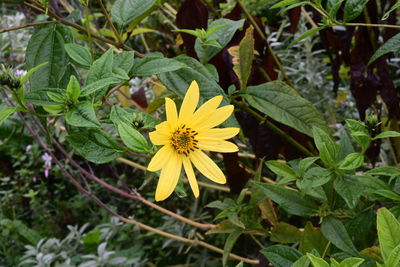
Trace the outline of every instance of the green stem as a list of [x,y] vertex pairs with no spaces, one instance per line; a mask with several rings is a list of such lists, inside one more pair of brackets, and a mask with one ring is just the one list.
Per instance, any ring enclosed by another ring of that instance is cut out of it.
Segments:
[[306,148],[285,132],[278,127],[272,123],[266,120],[266,118],[259,114],[255,111],[248,107],[246,104],[233,99],[231,99],[231,101],[234,105],[240,109],[249,113],[255,118],[272,130],[285,140],[292,145],[297,149],[308,157],[316,156]]

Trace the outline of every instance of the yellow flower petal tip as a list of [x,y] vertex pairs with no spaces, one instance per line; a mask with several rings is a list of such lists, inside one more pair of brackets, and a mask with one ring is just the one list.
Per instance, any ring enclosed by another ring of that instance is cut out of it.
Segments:
[[199,198],[199,187],[194,173],[193,166],[207,178],[217,183],[222,184],[226,183],[226,179],[224,174],[214,161],[201,150],[204,150],[225,153],[238,151],[238,147],[233,143],[226,141],[239,133],[239,128],[214,128],[230,117],[235,108],[231,105],[218,108],[224,97],[220,95],[216,96],[206,102],[196,110],[200,96],[200,90],[196,81],[192,81],[186,92],[178,115],[176,106],[173,100],[169,98],[165,98],[166,108],[166,120],[155,127],[157,129],[149,134],[150,139],[153,144],[163,146],[154,156],[149,163],[147,171],[157,171],[161,169],[161,172],[155,195],[155,201],[163,201],[171,195],[175,188],[178,182],[182,168],[184,169],[194,196]]

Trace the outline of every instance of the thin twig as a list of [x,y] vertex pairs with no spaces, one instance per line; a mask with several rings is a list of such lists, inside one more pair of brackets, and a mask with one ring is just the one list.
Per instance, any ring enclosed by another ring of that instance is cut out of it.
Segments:
[[22,25],[8,28],[2,29],[0,29],[0,34],[3,33],[17,30],[29,27],[44,25],[46,24],[57,23],[56,21],[40,21],[42,22],[29,23]]
[[111,19],[104,5],[103,4],[102,0],[98,0],[98,2],[100,6],[107,21],[115,35],[119,43],[123,43],[122,39],[116,28],[111,20]]

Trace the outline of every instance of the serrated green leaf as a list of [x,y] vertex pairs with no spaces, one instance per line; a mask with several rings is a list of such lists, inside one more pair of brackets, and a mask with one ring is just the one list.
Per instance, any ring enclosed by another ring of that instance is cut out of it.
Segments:
[[175,71],[185,67],[185,65],[173,59],[165,58],[160,58],[148,57],[150,58],[137,59],[134,64],[130,73],[134,76],[146,76],[157,75],[162,73]]
[[385,131],[387,132],[383,132],[372,138],[372,140],[387,138],[394,137],[400,137],[400,133],[395,131]]
[[360,255],[359,254],[353,243],[342,222],[332,216],[328,216],[323,219],[321,227],[321,230],[325,237],[334,245],[338,248],[347,253],[354,256]]
[[344,22],[347,22],[352,20],[356,18],[362,13],[365,6],[368,2],[368,0],[347,0],[345,3],[344,10],[344,14],[343,18]]
[[347,155],[343,161],[339,163],[339,169],[344,170],[352,170],[356,169],[361,166],[364,162],[364,158],[363,154],[359,153],[352,153],[348,155]]
[[381,253],[385,262],[387,262],[390,255],[395,248],[400,245],[400,223],[390,211],[385,208],[380,208],[377,213],[377,229],[380,248]]
[[319,159],[319,157],[309,157],[307,158],[301,159],[298,165],[298,169],[299,169],[301,175],[303,175],[309,168],[313,163]]
[[35,71],[29,78],[31,90],[34,90],[49,87],[58,87],[61,79],[67,67],[69,60],[64,48],[65,43],[70,43],[72,40],[70,29],[60,24],[49,24],[38,27],[37,29],[29,41],[26,53],[26,63],[27,69],[31,69],[47,61],[48,63]]
[[400,245],[399,245],[395,247],[390,254],[388,260],[387,258],[387,262],[385,262],[385,266],[399,266],[400,264]]
[[[235,33],[239,28],[243,27],[244,19],[236,21],[230,20],[225,18],[221,18],[213,21],[208,25],[208,29],[209,28],[219,27],[219,28],[210,35],[207,39],[214,39],[220,44],[220,48],[212,46],[207,46],[205,50],[206,56],[203,56],[203,50],[201,46],[201,40],[197,38],[195,44],[195,50],[198,58],[204,58],[207,63],[211,59],[223,48],[228,44],[233,37]],[[221,28],[218,26],[225,26]]]
[[44,88],[42,89],[38,89],[34,91],[29,92],[25,97],[25,102],[40,106],[51,105],[59,105],[60,103],[53,100],[49,97],[48,93],[58,94],[60,98],[61,97],[67,92],[63,89],[57,88]]
[[117,23],[122,26],[128,25],[132,21],[140,17],[148,11],[154,6],[157,1],[155,0],[116,0],[111,9],[111,16],[113,20]]
[[337,145],[329,134],[323,130],[317,127],[313,127],[313,133],[314,141],[320,154],[320,157],[323,162],[332,167],[336,166],[337,165],[338,155],[338,149]]
[[121,149],[118,144],[114,140],[114,138],[102,130],[93,128],[89,129],[80,128],[68,136],[67,137],[68,141],[76,151],[79,154],[88,160],[97,164],[105,163],[113,160],[121,156],[122,156]]
[[75,76],[71,76],[70,79],[70,80],[67,86],[66,93],[67,99],[71,101],[74,105],[76,103],[80,95],[81,91],[80,84],[78,80]]
[[112,85],[115,85],[121,82],[121,79],[113,77],[109,77],[107,78],[101,79],[83,87],[81,92],[81,96],[87,96],[100,91],[103,89],[107,88]]
[[277,203],[289,213],[294,215],[305,216],[310,216],[314,214],[318,208],[314,202],[310,198],[302,196],[299,192],[284,188],[276,185],[272,185],[263,183],[254,183],[257,187],[261,189],[265,193],[267,197],[271,198],[273,201]]
[[16,111],[19,109],[16,107],[10,107],[4,106],[0,106],[0,125],[12,114]]
[[113,64],[113,68],[117,67],[123,69],[126,73],[130,73],[134,63],[134,52],[132,51],[124,51],[120,53],[119,53],[114,56]]
[[142,153],[147,153],[149,148],[147,141],[140,132],[139,132],[131,126],[125,123],[121,122],[120,121],[117,128],[121,138],[124,144],[130,149],[135,152]]
[[374,175],[391,176],[400,176],[400,168],[395,167],[391,166],[380,166],[382,167],[377,167],[373,169],[366,171],[366,174],[370,175]]
[[374,192],[376,194],[392,200],[399,201],[400,201],[400,195],[395,192],[394,192],[390,190],[380,189],[382,190],[376,190],[378,191]]
[[276,175],[283,177],[283,179],[285,182],[285,183],[296,180],[297,178],[297,176],[295,172],[291,167],[284,163],[274,160],[270,160],[265,163],[267,167],[273,171]]
[[307,256],[313,265],[315,267],[328,267],[330,266],[325,260],[310,253],[307,253]]
[[73,126],[80,127],[91,127],[96,128],[100,127],[100,123],[98,121],[96,117],[95,111],[93,107],[93,104],[87,101],[83,102],[80,102],[76,104],[73,108],[68,111],[65,118],[67,123]]
[[348,206],[352,209],[356,207],[360,197],[363,192],[363,187],[361,183],[356,179],[351,176],[345,176],[343,177],[337,177],[334,182],[334,187],[336,191],[345,201]]
[[111,47],[108,51],[101,55],[101,57],[95,60],[89,69],[85,83],[86,86],[103,79],[112,77],[113,63],[113,50]]
[[375,51],[375,52],[371,57],[368,63],[368,65],[369,65],[377,59],[382,56],[388,53],[396,52],[400,51],[400,33],[398,33],[387,41]]
[[21,79],[21,84],[24,84],[27,80],[35,71],[44,66],[48,64],[47,60],[46,62],[43,63],[37,66],[30,69]]
[[329,132],[329,128],[321,114],[317,110],[311,102],[299,96],[295,90],[286,84],[280,81],[274,81],[255,86],[248,86],[244,93],[244,96],[250,105],[275,120],[281,123],[289,126],[307,135],[312,136],[312,127],[317,126]]
[[303,256],[299,251],[292,247],[280,245],[273,245],[263,249],[260,251],[275,267],[285,267],[290,266],[295,262],[301,257]]
[[293,4],[294,3],[299,2],[299,0],[282,0],[284,1],[280,1],[275,4],[269,8],[274,9],[282,7]]
[[70,43],[69,44],[65,44],[65,46],[64,47],[69,57],[80,66],[84,68],[89,69],[92,63],[92,58],[88,50],[84,47],[76,44]]
[[309,267],[310,263],[310,261],[306,255],[304,255],[301,257],[290,266],[291,267]]

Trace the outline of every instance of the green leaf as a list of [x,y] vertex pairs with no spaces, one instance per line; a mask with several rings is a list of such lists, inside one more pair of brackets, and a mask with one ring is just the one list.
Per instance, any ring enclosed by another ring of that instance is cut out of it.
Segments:
[[329,134],[323,130],[317,127],[314,127],[313,130],[314,141],[320,154],[320,157],[323,162],[332,167],[336,166],[337,164],[338,153],[338,149],[337,145]]
[[82,239],[84,248],[89,251],[91,250],[95,250],[97,248],[101,241],[101,237],[100,239],[101,234],[100,230],[96,228],[96,229],[93,230],[87,233]]
[[239,237],[243,232],[243,230],[241,229],[237,229],[235,230],[229,234],[227,238],[224,246],[223,259],[223,266],[225,266],[227,262],[229,255],[234,245]]
[[400,168],[395,167],[391,166],[380,166],[382,167],[377,167],[373,169],[366,171],[365,173],[369,175],[377,175],[388,176],[392,177],[393,176],[395,177],[400,176]]
[[148,58],[139,59],[135,60],[135,62],[131,71],[132,76],[146,76],[157,75],[162,73],[175,71],[185,67],[185,65],[173,59],[165,58],[148,57]]
[[228,49],[229,53],[232,55],[233,69],[238,77],[241,85],[241,88],[245,88],[252,69],[252,65],[254,56],[254,43],[253,28],[251,25],[246,31],[245,35],[238,46],[233,46]]
[[354,152],[355,152],[352,142],[348,133],[347,129],[343,131],[342,131],[339,142],[338,147],[338,160],[341,161],[348,155]]
[[75,76],[71,76],[70,79],[70,80],[67,86],[66,93],[67,98],[74,104],[76,103],[80,95],[81,91],[80,84],[78,80]]
[[113,64],[113,68],[117,68],[116,67],[123,69],[126,73],[130,73],[131,70],[134,64],[134,52],[132,51],[124,51],[120,53],[119,53],[114,56]]
[[[365,260],[361,258],[351,257],[349,258],[347,258],[340,263],[340,267],[357,267],[361,265]],[[395,266],[394,264],[393,266]]]
[[272,185],[263,183],[257,183],[253,183],[259,188],[270,198],[277,203],[289,213],[294,215],[305,216],[310,216],[316,213],[316,211],[318,208],[314,202],[310,198],[302,196],[299,192],[281,187],[276,185]]
[[400,8],[400,1],[398,1],[386,12],[385,13],[382,17],[381,20],[385,20],[389,17],[390,13],[397,9],[399,6]]
[[61,79],[67,67],[69,60],[64,48],[65,43],[70,43],[72,40],[70,29],[60,24],[48,24],[37,28],[37,29],[29,41],[26,52],[26,63],[27,69],[31,69],[47,61],[48,63],[34,72],[29,78],[31,91],[32,90],[49,87],[58,87]]
[[272,242],[283,243],[295,243],[299,242],[302,235],[302,234],[298,228],[292,225],[288,224],[284,222],[280,222],[272,228],[271,233],[270,239]]
[[124,144],[130,149],[135,152],[142,153],[147,153],[149,148],[147,141],[140,132],[139,132],[131,126],[125,123],[121,122],[120,121],[117,128],[121,138]]
[[122,26],[128,25],[132,21],[140,17],[153,7],[153,5],[158,1],[154,0],[117,0],[113,5],[111,9],[111,16],[113,20],[117,23]]
[[81,96],[87,96],[91,94],[96,93],[101,90],[107,88],[111,85],[115,85],[121,82],[121,79],[113,77],[107,77],[109,78],[104,78],[89,84],[83,87],[81,92]]
[[30,69],[21,79],[21,84],[24,84],[27,80],[35,71],[44,66],[49,63],[47,61],[37,66]]
[[303,256],[299,251],[292,247],[281,245],[273,245],[263,249],[260,251],[270,262],[273,266],[278,267],[285,267],[290,266],[295,262],[301,257]]
[[360,255],[353,244],[350,237],[345,228],[342,222],[332,216],[328,216],[323,219],[321,227],[321,231],[328,240],[338,248],[347,253],[354,256]]
[[248,86],[244,93],[244,96],[250,105],[275,120],[291,127],[299,131],[312,137],[312,127],[317,126],[329,132],[329,128],[321,114],[317,110],[311,102],[299,96],[295,90],[286,84],[280,81],[273,81],[256,86]]
[[400,195],[393,191],[384,189],[380,189],[382,190],[376,190],[378,191],[374,192],[376,194],[392,200],[399,201],[400,201]]
[[101,57],[94,61],[89,70],[86,80],[85,85],[89,85],[90,84],[98,81],[102,79],[112,77],[113,63],[113,50],[111,47],[108,51],[101,55]]
[[294,170],[289,166],[288,165],[275,160],[270,160],[265,163],[269,169],[270,169],[277,175],[283,177],[284,182],[287,183],[291,181],[293,181],[297,179],[297,176]]
[[301,159],[298,165],[298,169],[299,169],[301,175],[303,175],[309,168],[313,163],[319,159],[319,157],[309,157],[307,158]]
[[347,155],[343,161],[339,163],[339,169],[344,170],[352,170],[356,169],[361,166],[364,162],[364,158],[363,154],[359,153],[352,153],[348,155]]
[[68,111],[65,118],[67,123],[73,126],[82,127],[92,127],[96,128],[100,127],[100,124],[97,119],[96,116],[93,106],[93,104],[87,101],[83,102],[80,102],[76,104],[73,108]]
[[25,102],[40,106],[51,105],[59,105],[60,103],[55,101],[50,98],[48,94],[51,93],[56,94],[60,97],[61,97],[67,92],[63,89],[57,88],[45,88],[41,89],[38,89],[34,91],[29,92],[25,97]]
[[79,128],[69,135],[67,138],[68,141],[76,151],[79,154],[88,160],[97,164],[105,163],[113,160],[118,157],[122,156],[121,149],[112,136],[101,130],[92,128],[91,129]]
[[387,138],[392,137],[400,137],[400,133],[395,131],[385,131],[387,132],[383,132],[372,138],[372,140]]
[[7,227],[8,228],[14,229],[18,234],[24,238],[32,245],[36,245],[42,238],[39,233],[34,230],[30,228],[21,221],[19,220],[14,220],[4,219],[0,221],[1,228]]
[[304,255],[301,257],[290,266],[291,267],[309,267],[310,263],[310,261],[306,255]]
[[387,262],[392,252],[396,247],[400,245],[400,223],[390,211],[385,208],[380,208],[377,213],[377,229],[380,248],[381,253],[385,262]]
[[344,10],[344,14],[343,18],[344,22],[347,22],[352,20],[356,18],[362,13],[365,6],[368,2],[368,0],[347,0],[345,3]]
[[388,53],[397,52],[400,50],[400,33],[398,33],[387,41],[375,51],[375,52],[371,57],[368,63],[368,65],[369,65],[377,59],[382,56]]
[[80,66],[84,68],[89,69],[92,63],[92,58],[88,50],[84,47],[76,44],[70,43],[69,44],[65,44],[65,46],[64,47],[69,57]]
[[293,4],[294,3],[296,3],[300,1],[298,0],[282,0],[284,1],[280,1],[275,4],[274,5],[270,7],[270,9],[274,9],[282,7]]
[[[173,72],[163,73],[159,74],[158,77],[165,86],[170,90],[179,96],[183,98],[189,86],[193,80],[196,80],[199,86],[200,90],[200,104],[211,98],[215,96],[221,95],[224,97],[222,101],[222,105],[226,105],[230,103],[228,98],[223,90],[215,80],[213,75],[209,72],[207,68],[195,59],[185,56],[179,56],[174,59],[186,65],[186,67]],[[226,122],[224,126],[234,127],[238,127],[238,123],[232,115]]]
[[390,254],[388,259],[385,263],[386,266],[399,266],[400,264],[400,245],[399,245],[395,247]]
[[113,106],[110,113],[110,117],[111,121],[117,126],[121,122],[128,124],[133,124],[131,123],[135,120],[142,120],[144,125],[142,128],[155,128],[156,125],[160,123],[158,120],[146,113],[141,112],[137,110],[135,110],[128,108],[122,108],[118,106]]
[[363,192],[364,189],[361,183],[356,179],[351,176],[344,176],[342,177],[337,177],[334,182],[334,187],[336,191],[345,201],[348,206],[352,209],[356,207],[360,197]]
[[328,267],[330,266],[325,260],[310,253],[307,253],[307,256],[313,265],[315,267]]
[[19,109],[16,107],[10,107],[4,106],[0,106],[0,125],[12,114],[16,111]]
[[307,222],[304,228],[304,230],[300,241],[299,250],[303,253],[310,252],[314,249],[317,250],[320,255],[322,255],[328,244],[328,240],[323,236],[320,229],[316,227],[313,226],[311,222]]
[[302,40],[314,35],[321,30],[325,28],[325,26],[321,26],[323,27],[312,28],[308,30],[302,34],[290,43],[289,46],[293,46],[292,45],[297,43],[301,41]]
[[343,0],[328,0],[326,10],[329,11],[329,16],[333,18],[336,18],[336,15],[341,6],[341,4],[345,1]]
[[[216,27],[218,27],[207,39],[215,39],[219,43],[220,47],[207,46],[205,50],[207,55],[203,57],[203,50],[201,46],[201,40],[197,38],[195,44],[195,50],[199,58],[204,58],[208,62],[212,58],[223,48],[230,42],[233,37],[235,33],[239,28],[243,27],[244,19],[236,21],[231,20],[223,18],[212,21],[208,26],[209,29]],[[221,27],[218,26],[225,26]]]

